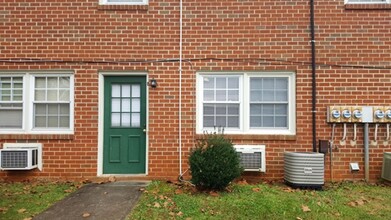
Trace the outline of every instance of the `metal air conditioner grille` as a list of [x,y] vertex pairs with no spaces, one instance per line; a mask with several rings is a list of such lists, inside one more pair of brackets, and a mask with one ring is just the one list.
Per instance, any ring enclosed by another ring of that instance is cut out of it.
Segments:
[[241,165],[242,165],[244,169],[259,169],[261,166],[262,168],[262,157],[261,152],[250,153],[246,153],[238,152],[238,153],[240,157]]
[[391,152],[384,152],[383,164],[382,171],[382,178],[386,180],[391,181]]
[[4,168],[24,168],[28,166],[28,151],[3,151],[1,154],[1,167]]

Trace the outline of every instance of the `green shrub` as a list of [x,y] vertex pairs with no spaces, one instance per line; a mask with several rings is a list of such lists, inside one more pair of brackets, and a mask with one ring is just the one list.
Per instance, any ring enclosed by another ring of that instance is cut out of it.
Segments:
[[206,134],[204,138],[198,142],[195,148],[190,153],[189,161],[192,178],[192,183],[199,187],[197,188],[215,190],[222,190],[226,188],[231,181],[240,176],[243,170],[240,164],[240,159],[233,146],[232,141],[219,134]]

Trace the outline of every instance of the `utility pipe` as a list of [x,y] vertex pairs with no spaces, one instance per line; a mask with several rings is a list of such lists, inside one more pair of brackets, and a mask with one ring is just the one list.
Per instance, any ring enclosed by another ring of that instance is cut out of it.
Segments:
[[311,39],[311,54],[312,74],[312,135],[313,141],[312,139],[313,148],[313,152],[317,152],[316,143],[317,136],[316,133],[316,63],[315,36],[315,32],[314,11],[314,0],[310,0],[310,19]]
[[179,129],[178,133],[179,137],[178,141],[179,147],[179,175],[181,176],[183,175],[182,170],[182,121],[182,36],[182,31],[183,19],[182,21],[183,13],[183,7],[182,0],[180,0],[180,4],[179,11],[180,9],[179,24],[179,29],[180,34],[179,39],[179,110],[179,115],[178,113],[179,120],[179,124],[178,129]]
[[368,182],[369,182],[369,127],[368,123],[365,123],[364,126],[364,155],[365,177],[365,181]]

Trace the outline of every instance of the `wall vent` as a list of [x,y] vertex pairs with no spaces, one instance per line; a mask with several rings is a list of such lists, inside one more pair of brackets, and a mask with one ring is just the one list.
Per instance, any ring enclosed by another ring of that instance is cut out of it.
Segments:
[[391,181],[391,152],[384,152],[383,160],[382,173],[382,178],[386,180]]
[[265,153],[265,145],[234,145],[234,147],[240,157],[240,161],[242,166],[244,169],[244,171],[251,171],[266,172]]
[[31,170],[37,168],[42,171],[42,144],[36,143],[5,143],[0,151],[0,170]]

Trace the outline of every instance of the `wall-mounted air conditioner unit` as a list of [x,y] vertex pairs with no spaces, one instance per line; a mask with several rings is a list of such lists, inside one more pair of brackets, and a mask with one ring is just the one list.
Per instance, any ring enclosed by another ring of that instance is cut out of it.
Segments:
[[240,157],[241,164],[244,169],[244,171],[253,171],[266,172],[265,153],[265,145],[234,145],[235,150],[236,150]]
[[38,143],[3,143],[3,149],[0,150],[0,170],[31,170],[37,168],[42,171],[42,144]]
[[382,178],[386,180],[391,181],[391,152],[384,152],[383,160],[382,173]]

